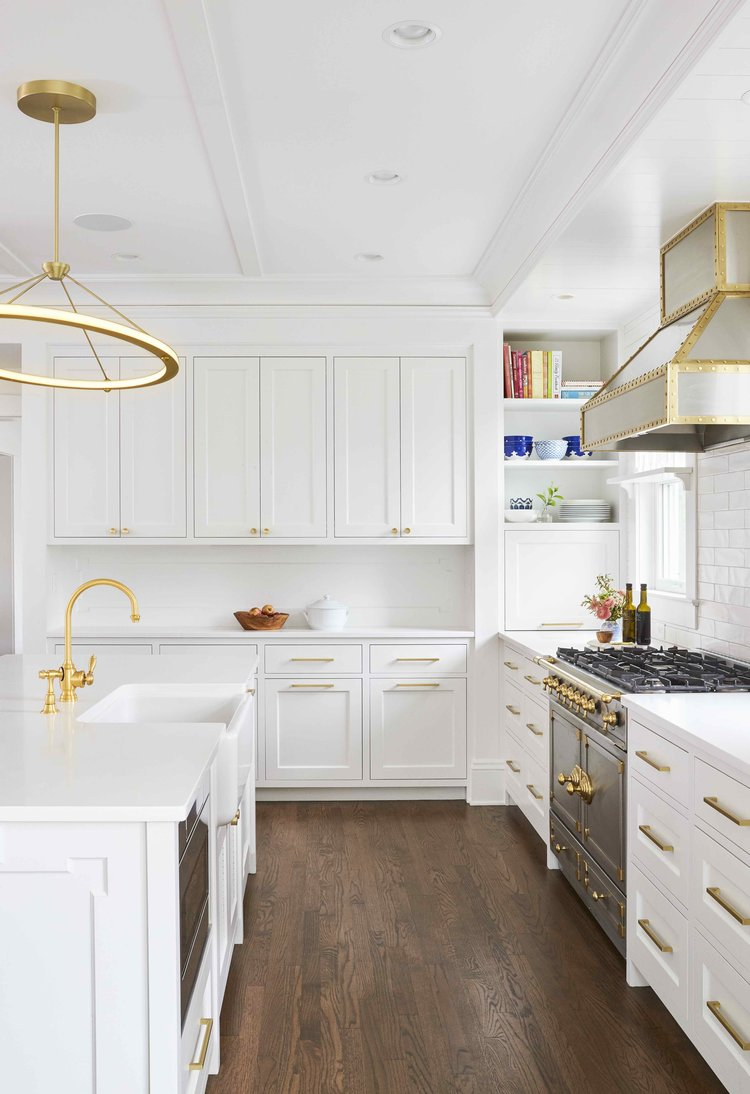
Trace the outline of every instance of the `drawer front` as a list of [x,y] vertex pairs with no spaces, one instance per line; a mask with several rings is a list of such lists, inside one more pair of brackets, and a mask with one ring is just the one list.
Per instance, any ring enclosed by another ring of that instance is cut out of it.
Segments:
[[651,882],[635,865],[629,873],[628,907],[628,955],[676,1020],[685,1028],[688,1017],[688,923],[686,918]]
[[522,730],[525,701],[521,689],[513,684],[506,683],[503,689],[502,704],[503,724],[517,735],[518,739],[524,741],[525,735]]
[[660,792],[670,795],[681,805],[687,809],[690,801],[690,757],[688,752],[637,722],[631,721],[628,726],[628,747],[631,769],[641,780],[649,783],[658,788]]
[[545,698],[545,693],[543,687],[543,681],[546,671],[537,666],[531,659],[524,657],[522,661],[520,674],[521,678],[520,682],[523,690],[530,698],[540,701]]
[[214,1014],[212,1002],[212,982],[211,975],[212,959],[211,947],[207,945],[183,1027],[180,1048],[180,1094],[199,1094],[206,1089],[211,1063],[215,1060],[218,1029],[214,1029]]
[[546,842],[548,834],[548,792],[546,786],[546,777],[540,766],[531,759],[523,749],[516,748],[513,738],[508,737],[508,760],[506,760],[506,790],[515,804],[519,807],[542,840]]
[[502,652],[502,665],[504,680],[519,687],[523,676],[523,671],[524,657],[512,648],[505,646]]
[[576,892],[582,883],[582,857],[579,845],[567,832],[563,825],[559,824],[554,816],[550,813],[549,820],[549,847],[556,857],[563,873],[570,882],[575,884]]
[[745,972],[750,976],[750,868],[706,833],[695,827],[693,833],[693,861],[691,907],[702,926],[726,948],[744,967]]
[[[153,655],[153,645],[149,643],[130,643],[126,644],[89,642],[82,640],[71,644],[74,660],[79,664],[85,664],[91,654],[96,654],[97,658],[104,662],[107,657],[119,656],[146,655]],[[64,642],[55,642],[52,649],[54,656],[63,657],[65,648]]]
[[750,787],[719,771],[696,757],[694,779],[694,812],[699,818],[737,846],[750,854]]
[[370,671],[375,674],[403,675],[421,675],[428,671],[430,675],[444,673],[466,674],[468,667],[467,645],[463,644],[430,645],[424,644],[384,644],[370,646]]
[[353,644],[271,644],[266,644],[264,661],[266,674],[320,675],[357,674],[362,673],[362,646]]
[[735,970],[696,929],[691,937],[691,1014],[692,1038],[699,1050],[720,1079],[733,1094],[750,1089],[750,983]]
[[628,840],[631,853],[665,889],[684,905],[687,905],[690,856],[690,822],[636,779],[631,778],[629,787],[630,797],[628,808]]
[[625,945],[626,919],[626,903],[624,897],[608,878],[584,852],[581,857],[583,896],[584,902],[607,935],[622,952]]
[[[547,774],[549,770],[549,707],[524,696],[522,707],[522,713],[520,733],[522,742],[531,756],[545,772],[545,786],[548,782]],[[512,722],[517,723],[515,717]]]

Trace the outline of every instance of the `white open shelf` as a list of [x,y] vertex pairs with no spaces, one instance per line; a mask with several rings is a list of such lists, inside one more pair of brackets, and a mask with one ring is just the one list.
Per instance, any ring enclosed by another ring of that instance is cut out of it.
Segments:
[[503,460],[505,470],[522,471],[558,468],[580,471],[614,466],[618,465],[618,459],[591,459],[531,460]]
[[659,467],[637,472],[627,476],[617,477],[607,480],[607,485],[618,485],[627,488],[639,483],[664,483],[680,481],[686,490],[693,475],[693,468],[686,466],[670,466],[664,465]]
[[564,522],[560,521],[527,523],[504,521],[504,529],[513,529],[527,531],[567,531],[620,530],[620,522]]
[[512,399],[504,398],[503,403],[505,411],[532,413],[542,412],[559,413],[579,412],[588,400],[584,399],[534,399],[530,398]]

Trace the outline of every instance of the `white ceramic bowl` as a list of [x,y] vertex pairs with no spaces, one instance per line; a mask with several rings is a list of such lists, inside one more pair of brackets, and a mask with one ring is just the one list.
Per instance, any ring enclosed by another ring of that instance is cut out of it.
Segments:
[[544,460],[560,460],[565,457],[567,450],[567,442],[562,440],[540,440],[534,442],[534,448],[539,459]]
[[347,622],[349,611],[347,607],[332,599],[327,593],[321,600],[307,606],[304,612],[305,619],[311,629],[333,631],[342,630]]
[[505,521],[512,523],[533,523],[537,521],[539,517],[539,513],[532,509],[506,509],[504,512]]

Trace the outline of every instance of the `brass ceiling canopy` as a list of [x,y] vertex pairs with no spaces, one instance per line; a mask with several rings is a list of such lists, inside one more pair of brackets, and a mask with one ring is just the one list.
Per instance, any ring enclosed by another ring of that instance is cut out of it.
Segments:
[[[58,80],[38,80],[22,84],[17,90],[17,106],[28,117],[54,124],[54,240],[52,260],[43,263],[41,273],[0,291],[0,297],[15,293],[6,303],[0,303],[0,319],[34,321],[78,329],[82,332],[102,373],[102,379],[86,380],[12,371],[0,368],[0,379],[9,381],[56,388],[107,391],[154,386],[173,378],[179,370],[179,358],[171,347],[149,334],[95,292],[70,275],[70,266],[59,258],[59,127],[63,124],[79,124],[90,120],[96,115],[96,100],[93,93],[80,85]],[[143,350],[157,359],[154,371],[144,376],[122,379],[109,377],[92,340],[92,334],[111,338]],[[65,297],[61,309],[15,302],[46,280],[58,283]],[[68,288],[68,281],[105,307],[116,317],[115,321],[92,316],[79,311]]]

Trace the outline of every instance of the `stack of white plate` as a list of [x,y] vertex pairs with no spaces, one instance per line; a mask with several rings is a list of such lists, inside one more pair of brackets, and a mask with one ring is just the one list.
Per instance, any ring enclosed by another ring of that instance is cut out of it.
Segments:
[[560,521],[565,522],[609,522],[611,518],[611,504],[604,499],[578,499],[571,501],[563,501],[560,506]]

